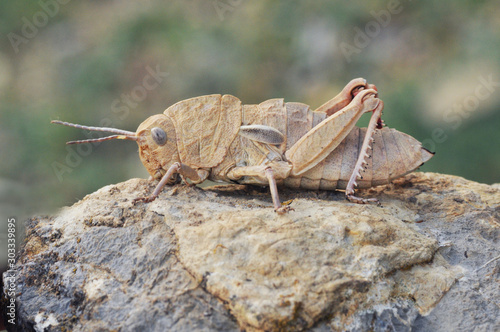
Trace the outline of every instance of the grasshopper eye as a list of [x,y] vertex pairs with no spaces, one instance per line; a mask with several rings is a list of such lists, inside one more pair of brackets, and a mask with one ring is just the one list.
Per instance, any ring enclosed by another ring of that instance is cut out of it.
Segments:
[[165,145],[167,140],[167,136],[164,130],[158,127],[155,127],[151,129],[151,135],[154,141],[157,145],[161,146]]

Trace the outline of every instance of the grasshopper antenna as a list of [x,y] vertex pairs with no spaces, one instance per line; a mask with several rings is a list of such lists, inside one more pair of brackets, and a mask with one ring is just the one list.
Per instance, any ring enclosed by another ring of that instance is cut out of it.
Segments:
[[97,127],[87,126],[65,122],[57,120],[52,120],[51,123],[58,124],[62,125],[76,128],[91,131],[97,131],[113,133],[118,135],[114,135],[100,138],[83,140],[70,141],[65,144],[78,144],[96,142],[100,142],[109,140],[114,139],[127,139],[137,141],[138,138],[134,132],[123,130],[107,127]]

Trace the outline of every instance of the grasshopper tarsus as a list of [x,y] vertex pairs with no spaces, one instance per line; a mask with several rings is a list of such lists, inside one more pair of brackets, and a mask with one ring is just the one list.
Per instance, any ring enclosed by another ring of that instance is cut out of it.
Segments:
[[149,196],[147,197],[143,197],[135,198],[132,202],[134,205],[138,203],[138,202],[149,203],[153,201],[158,197],[156,196]]
[[350,195],[346,195],[346,199],[351,202],[359,204],[376,204],[377,206],[381,206],[381,204],[378,199],[374,198],[362,198],[349,194]]
[[288,205],[284,205],[277,209],[275,209],[275,212],[280,215],[286,214],[286,213],[291,211],[295,211],[295,209],[294,209]]

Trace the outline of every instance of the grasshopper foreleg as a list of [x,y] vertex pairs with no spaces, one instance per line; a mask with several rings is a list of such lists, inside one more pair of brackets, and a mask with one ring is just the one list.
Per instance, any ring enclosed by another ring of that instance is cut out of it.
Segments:
[[195,183],[199,183],[205,180],[201,178],[197,171],[190,167],[184,164],[176,162],[171,165],[156,187],[154,191],[150,196],[146,197],[137,198],[133,200],[134,204],[139,201],[147,203],[154,201],[158,196],[163,188],[172,178],[175,174],[179,174],[183,177],[189,178],[191,180]]
[[368,157],[368,149],[372,149],[370,145],[373,141],[373,134],[376,128],[378,128],[381,124],[381,116],[384,105],[381,99],[376,109],[373,112],[368,126],[366,132],[360,152],[352,174],[349,181],[345,191],[346,197],[349,201],[357,203],[363,204],[371,202],[378,203],[378,200],[374,198],[365,199],[354,196],[354,189],[357,185],[356,181],[361,175],[360,173],[361,169],[366,162],[366,157]]

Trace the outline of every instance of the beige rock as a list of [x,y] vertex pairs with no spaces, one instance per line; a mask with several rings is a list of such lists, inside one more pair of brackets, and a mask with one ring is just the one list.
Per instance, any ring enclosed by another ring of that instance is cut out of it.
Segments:
[[[227,212],[218,213],[207,207],[203,208],[211,218],[201,217],[199,223],[192,225],[188,222],[175,223],[174,229],[179,242],[179,257],[185,267],[201,282],[205,282],[207,290],[227,303],[242,326],[270,330],[286,326],[310,327],[319,319],[331,313],[332,309],[341,310],[348,309],[350,304],[345,297],[357,297],[360,302],[375,281],[394,271],[431,260],[438,246],[436,241],[418,233],[415,229],[387,213],[385,209],[374,206],[364,206],[340,202],[313,202],[316,212],[311,216],[311,202],[299,200],[294,206],[296,212],[283,216],[277,216],[270,208],[255,211]],[[424,297],[442,297],[443,291],[440,287],[427,294],[418,294]],[[446,275],[453,281],[454,276]]]

